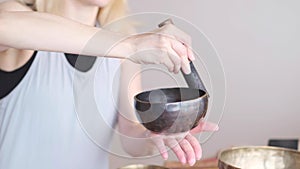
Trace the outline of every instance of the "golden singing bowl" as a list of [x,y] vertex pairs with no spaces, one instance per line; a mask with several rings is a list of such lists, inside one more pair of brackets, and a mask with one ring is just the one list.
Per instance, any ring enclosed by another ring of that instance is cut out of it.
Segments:
[[129,165],[124,167],[118,168],[121,169],[169,169],[161,166],[149,165],[136,164],[134,165]]
[[225,150],[220,153],[218,157],[219,163],[219,169],[300,169],[300,152],[295,150],[276,147],[264,146],[249,146],[245,147],[237,147]]

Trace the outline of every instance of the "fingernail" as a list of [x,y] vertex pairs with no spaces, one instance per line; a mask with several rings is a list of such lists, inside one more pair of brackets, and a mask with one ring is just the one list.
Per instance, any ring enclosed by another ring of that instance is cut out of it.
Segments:
[[163,155],[163,159],[166,160],[168,159],[168,154],[164,153]]
[[202,156],[202,153],[200,152],[196,154],[197,161],[198,160],[200,160]]
[[192,166],[194,165],[196,161],[195,161],[194,157],[193,159],[189,160],[189,165]]
[[195,60],[195,57],[193,53],[190,57],[190,60],[193,61]]
[[183,72],[188,75],[189,73],[190,75],[191,71],[192,70],[188,69]]
[[183,158],[180,160],[182,164],[186,164],[186,160],[187,159]]
[[186,74],[190,74],[191,72],[191,70],[189,68]]

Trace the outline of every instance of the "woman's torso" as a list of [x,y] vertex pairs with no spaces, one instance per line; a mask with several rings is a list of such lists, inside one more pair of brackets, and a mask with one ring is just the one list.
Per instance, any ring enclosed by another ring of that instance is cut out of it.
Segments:
[[[99,58],[89,71],[83,72],[74,69],[65,57],[63,53],[45,52],[37,52],[35,57],[26,74],[17,86],[6,96],[0,100],[0,169],[14,169],[25,168],[36,169],[41,168],[46,169],[50,168],[63,169],[67,168],[78,169],[84,168],[85,169],[108,168],[108,152],[110,139],[113,133],[105,128],[113,128],[116,121],[116,103],[112,95],[112,86],[117,87],[119,61],[115,59]],[[94,120],[100,117],[100,125],[93,129],[96,134],[95,138],[89,129],[94,123],[98,123]],[[87,122],[93,119],[90,126],[86,126]],[[91,140],[89,136],[93,136]],[[100,136],[97,137],[98,132]]]

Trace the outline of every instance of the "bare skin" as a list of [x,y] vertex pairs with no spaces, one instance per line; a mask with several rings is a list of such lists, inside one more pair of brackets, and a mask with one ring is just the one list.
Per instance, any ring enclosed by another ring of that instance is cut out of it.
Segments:
[[[103,29],[94,27],[99,7],[105,6],[109,0],[61,0],[59,16],[47,13],[34,12],[29,8],[17,2],[13,1],[5,2],[0,4],[0,70],[12,71],[24,65],[31,57],[34,50],[39,50],[70,53],[98,56],[113,57],[130,60],[135,63],[142,64],[164,64],[170,72],[178,73],[181,68],[186,73],[190,73],[189,60],[195,59],[191,50],[187,45],[192,43],[189,35],[172,25],[168,25],[145,34],[134,35],[127,37],[127,35],[108,31]],[[124,149],[130,154],[134,156],[149,155],[153,152],[153,147],[157,148],[164,159],[168,159],[168,153],[166,150],[166,146],[170,147],[180,161],[184,163],[194,164],[196,160],[201,158],[202,151],[199,142],[192,134],[198,133],[204,131],[215,131],[218,129],[217,125],[205,122],[201,122],[199,126],[179,139],[154,134],[148,131],[141,125],[134,120],[127,120],[133,118],[133,110],[129,105],[119,105],[127,110],[127,116],[119,114],[119,132],[131,138],[125,137],[121,136]],[[96,42],[104,48],[95,47],[83,50],[86,44],[95,34],[100,35]],[[136,71],[130,64],[124,64],[127,74],[121,74],[122,81],[128,81],[129,74]],[[128,98],[127,88],[121,88],[120,98]],[[108,54],[106,49],[122,39],[124,40],[116,44]],[[146,55],[141,55],[142,52],[149,49],[156,49]],[[134,88],[138,91],[141,85],[137,83]],[[140,140],[132,138],[149,138]]]

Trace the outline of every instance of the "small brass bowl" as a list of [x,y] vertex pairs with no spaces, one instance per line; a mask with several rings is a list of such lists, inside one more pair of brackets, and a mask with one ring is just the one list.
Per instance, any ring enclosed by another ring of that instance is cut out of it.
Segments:
[[300,169],[300,152],[295,150],[283,148],[266,146],[248,146],[244,147],[237,147],[225,150],[220,153],[218,157],[219,165],[218,163],[219,169]]

